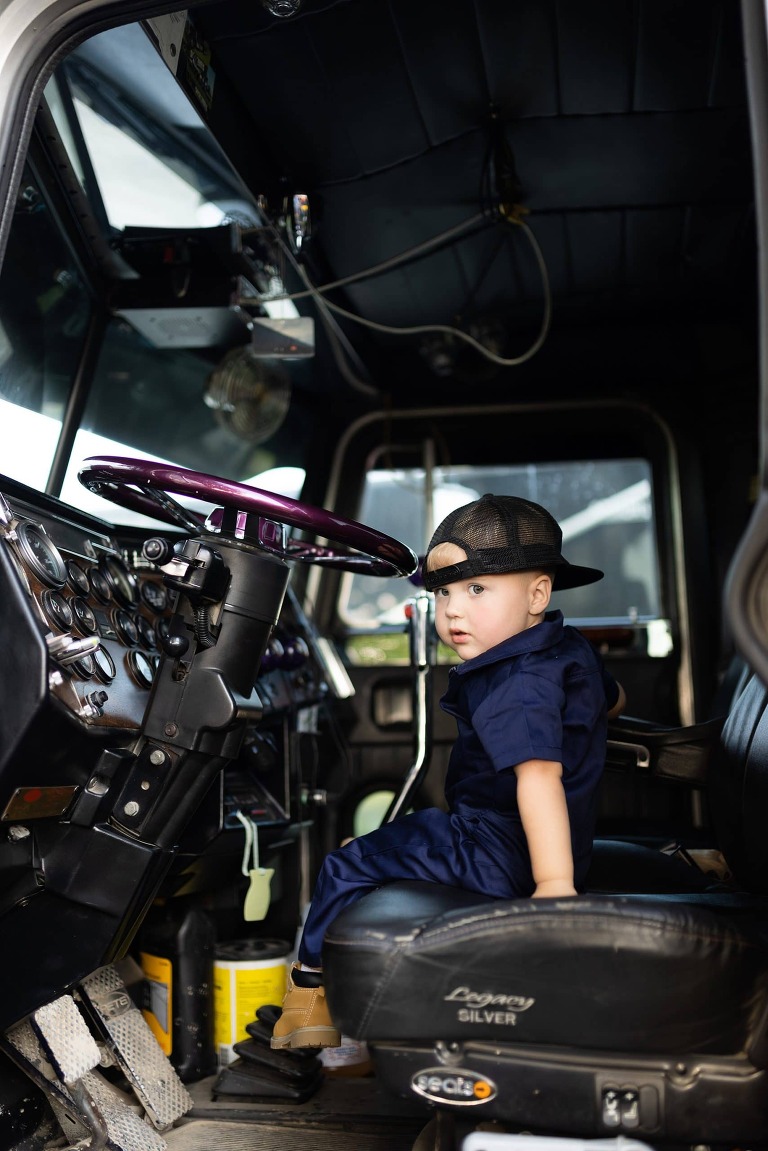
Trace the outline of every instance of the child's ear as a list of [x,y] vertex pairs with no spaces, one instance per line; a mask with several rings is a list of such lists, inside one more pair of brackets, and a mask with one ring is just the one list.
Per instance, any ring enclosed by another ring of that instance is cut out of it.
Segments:
[[550,601],[552,590],[552,578],[548,575],[543,573],[536,576],[530,585],[531,607],[532,614],[537,614],[546,610]]

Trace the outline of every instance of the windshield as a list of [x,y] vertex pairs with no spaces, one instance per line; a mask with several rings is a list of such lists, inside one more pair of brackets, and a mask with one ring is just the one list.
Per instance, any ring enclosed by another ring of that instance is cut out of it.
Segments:
[[[108,503],[85,490],[76,478],[83,459],[97,453],[152,458],[298,497],[305,475],[303,455],[313,422],[292,399],[308,373],[306,362],[269,355],[253,347],[252,314],[238,307],[239,296],[259,297],[243,255],[245,239],[262,225],[259,209],[139,25],[99,34],[68,57],[50,80],[41,114],[48,131],[32,143],[0,281],[0,449],[4,474],[118,523],[146,523],[146,518]],[[292,304],[268,299],[284,290],[276,269],[270,269],[260,290],[265,300],[256,315],[298,316]],[[76,232],[60,225],[74,213],[89,242],[79,247]],[[65,188],[57,177],[51,151],[60,171],[70,169]]]

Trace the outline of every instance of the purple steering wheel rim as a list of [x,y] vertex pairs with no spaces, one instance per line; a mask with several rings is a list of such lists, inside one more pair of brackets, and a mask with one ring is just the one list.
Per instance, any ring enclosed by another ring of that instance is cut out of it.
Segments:
[[[254,513],[339,544],[375,561],[383,561],[389,570],[382,570],[374,561],[368,574],[406,577],[414,573],[418,565],[417,557],[406,545],[374,529],[326,510],[260,489],[200,472],[150,460],[115,456],[98,456],[85,459],[77,477],[85,487],[108,500],[134,510],[175,524],[179,523],[145,492],[135,490],[131,485],[187,496],[241,511]],[[345,552],[337,553],[330,547],[325,550],[327,557],[339,556],[337,566],[343,569]],[[201,531],[204,520],[199,516]],[[195,513],[186,513],[197,519]]]

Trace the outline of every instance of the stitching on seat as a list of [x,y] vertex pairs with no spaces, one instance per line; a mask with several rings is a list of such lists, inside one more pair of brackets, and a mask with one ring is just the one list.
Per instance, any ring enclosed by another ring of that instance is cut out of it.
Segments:
[[[619,915],[617,908],[608,913],[613,918],[619,917],[624,922],[628,922],[635,926],[654,929],[661,934],[675,933],[686,939],[697,939],[708,942],[727,942],[744,950],[758,950],[756,944],[739,933],[730,923],[721,930],[713,928],[702,930],[685,926],[677,922],[669,924],[646,916],[628,916],[624,913]],[[499,921],[495,926],[487,916],[471,918],[461,922],[431,928],[424,931],[419,939],[412,940],[414,949],[444,935],[465,939],[483,931],[498,935],[502,929],[508,931],[510,927],[510,913],[499,910],[491,916]],[[536,925],[541,931],[561,931],[569,922],[559,915],[540,918]],[[604,915],[596,912],[589,912],[570,919],[570,924],[597,927],[603,922]],[[521,929],[531,927],[532,918],[516,919]]]
[[397,967],[406,954],[403,950],[390,953],[388,960],[384,965],[383,969],[369,998],[360,1023],[364,1037],[371,1015],[378,1006],[383,992],[387,990]]

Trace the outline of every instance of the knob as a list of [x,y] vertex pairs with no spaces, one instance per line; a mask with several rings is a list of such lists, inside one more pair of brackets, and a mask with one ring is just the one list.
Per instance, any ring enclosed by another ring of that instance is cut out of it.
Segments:
[[161,635],[159,643],[166,655],[173,658],[180,658],[186,653],[189,647],[189,639],[181,635],[171,634]]
[[171,544],[166,540],[161,537],[151,537],[144,542],[142,549],[142,555],[156,565],[161,565],[166,562],[173,554],[173,549]]
[[301,636],[296,636],[288,639],[285,645],[285,652],[283,661],[281,666],[288,670],[294,670],[299,668],[305,664],[309,656],[309,649],[305,640]]
[[282,662],[284,655],[284,649],[282,643],[274,636],[270,638],[261,661],[260,672],[265,674],[282,666]]

